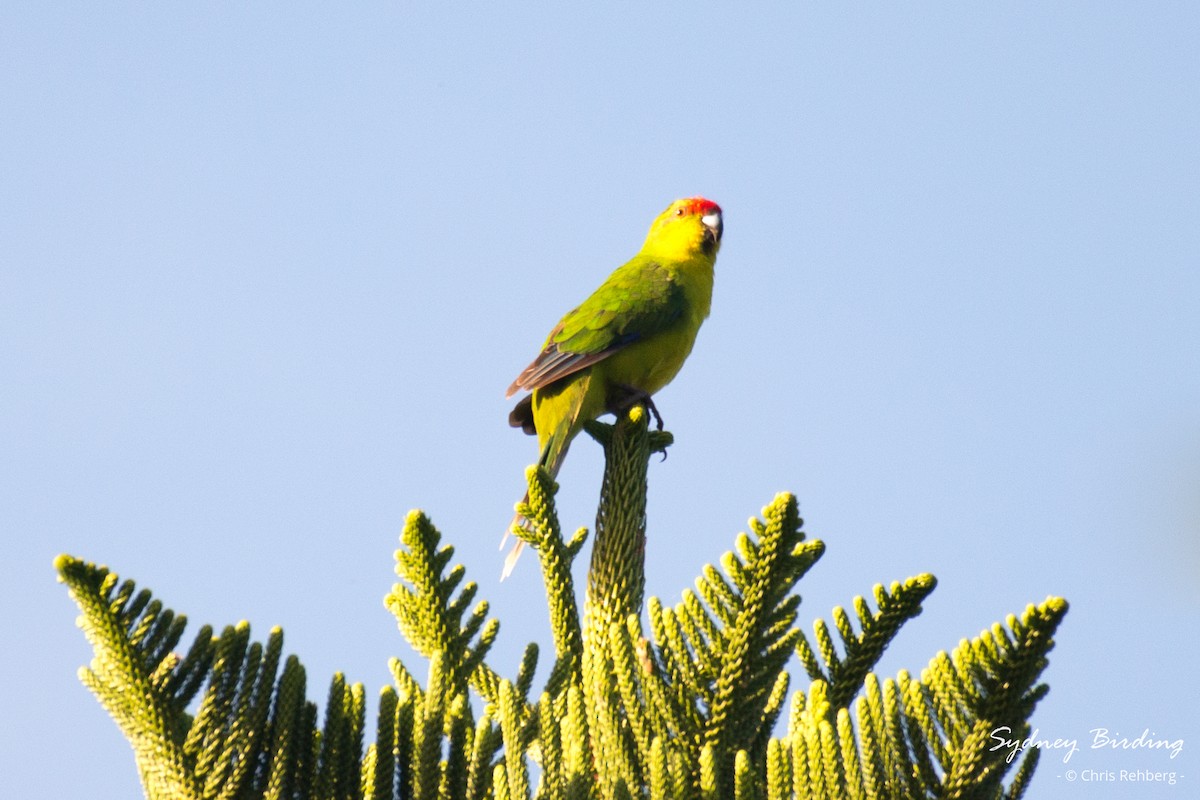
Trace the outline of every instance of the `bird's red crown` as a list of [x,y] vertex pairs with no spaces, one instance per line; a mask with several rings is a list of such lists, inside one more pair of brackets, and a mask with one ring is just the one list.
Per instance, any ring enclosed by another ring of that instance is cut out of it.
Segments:
[[696,215],[703,216],[712,213],[721,213],[720,207],[714,202],[703,197],[697,196],[682,201],[685,212],[690,215]]

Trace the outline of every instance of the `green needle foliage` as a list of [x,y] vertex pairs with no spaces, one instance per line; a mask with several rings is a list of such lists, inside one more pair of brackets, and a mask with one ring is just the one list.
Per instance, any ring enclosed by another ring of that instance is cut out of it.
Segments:
[[[554,661],[535,691],[539,648],[530,643],[515,676],[503,677],[485,662],[500,627],[431,521],[418,510],[408,516],[396,556],[398,582],[384,600],[406,638],[429,662],[423,683],[398,659],[391,664],[395,684],[380,691],[372,741],[367,741],[365,690],[336,674],[326,696],[323,721],[308,695],[304,668],[293,655],[282,659],[283,632],[273,629],[264,643],[252,642],[247,622],[215,632],[203,626],[183,653],[185,618],[104,568],[60,555],[55,567],[81,610],[80,624],[96,654],[79,675],[129,738],[148,799],[371,798],[538,800],[775,800],[841,798],[1018,798],[1028,785],[1038,758],[1036,748],[1012,764],[1005,749],[993,749],[992,731],[1007,726],[1009,739],[1028,735],[1030,715],[1049,688],[1038,682],[1067,603],[1053,597],[934,657],[920,674],[881,678],[873,671],[886,648],[937,585],[931,574],[873,589],[873,603],[854,597],[851,613],[838,606],[807,635],[797,624],[800,600],[794,587],[825,551],[822,542],[806,540],[794,496],[779,494],[715,566],[709,565],[674,606],[644,596],[647,465],[652,454],[670,446],[671,435],[648,430],[645,410],[636,407],[614,425],[590,424],[587,430],[604,446],[606,465],[582,612],[570,569],[587,538],[586,529],[564,539],[554,507],[556,486],[542,469],[528,470],[529,501],[519,509],[529,525],[516,531],[539,555],[552,626]],[[789,695],[792,665],[810,681]]]

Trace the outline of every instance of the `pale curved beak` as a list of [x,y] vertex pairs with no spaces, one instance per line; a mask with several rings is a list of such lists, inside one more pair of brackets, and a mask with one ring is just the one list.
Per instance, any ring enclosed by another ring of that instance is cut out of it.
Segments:
[[723,226],[722,215],[718,210],[701,216],[701,223],[711,232],[713,237],[716,242],[720,242],[723,231]]

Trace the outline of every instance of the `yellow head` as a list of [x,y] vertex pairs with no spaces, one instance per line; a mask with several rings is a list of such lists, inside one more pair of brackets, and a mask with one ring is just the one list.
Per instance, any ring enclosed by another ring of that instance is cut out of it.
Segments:
[[652,224],[642,249],[643,253],[660,255],[675,259],[684,259],[703,256],[713,259],[719,250],[723,227],[721,209],[717,204],[701,196],[677,200],[658,216]]

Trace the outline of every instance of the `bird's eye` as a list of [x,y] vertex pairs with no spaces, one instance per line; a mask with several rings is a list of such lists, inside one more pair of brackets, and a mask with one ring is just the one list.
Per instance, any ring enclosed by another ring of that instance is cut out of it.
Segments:
[[675,215],[678,216],[683,216],[684,214],[684,209],[681,207],[676,209]]

